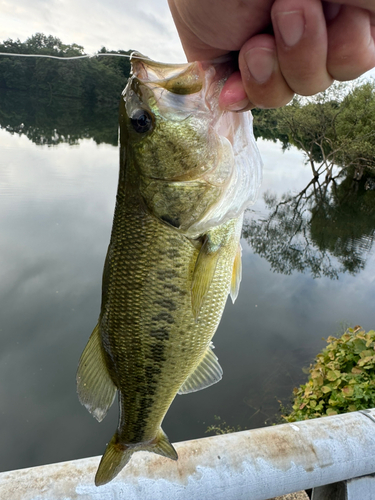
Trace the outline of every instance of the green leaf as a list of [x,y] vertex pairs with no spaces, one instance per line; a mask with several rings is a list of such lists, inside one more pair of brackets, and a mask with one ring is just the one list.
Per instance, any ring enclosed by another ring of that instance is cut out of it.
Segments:
[[294,390],[294,398],[292,413],[283,417],[288,421],[294,421],[318,417],[322,415],[333,415],[341,413],[375,407],[375,355],[374,348],[375,332],[365,334],[359,326],[355,331],[349,328],[340,339],[329,338],[327,348],[317,355],[315,364],[310,367],[310,378],[305,384]]
[[326,394],[332,391],[332,390],[331,386],[327,385],[326,385],[321,388],[321,389],[324,394]]
[[366,344],[363,340],[359,339],[355,339],[353,343],[354,343],[354,351],[359,354],[360,353],[364,350],[366,349]]
[[332,408],[328,408],[326,411],[327,416],[330,416],[337,415],[337,411],[336,410]]
[[349,397],[353,396],[354,390],[353,386],[345,386],[342,390],[344,397]]
[[338,379],[340,377],[341,373],[340,371],[336,370],[332,370],[328,372],[326,378],[330,381],[334,381]]

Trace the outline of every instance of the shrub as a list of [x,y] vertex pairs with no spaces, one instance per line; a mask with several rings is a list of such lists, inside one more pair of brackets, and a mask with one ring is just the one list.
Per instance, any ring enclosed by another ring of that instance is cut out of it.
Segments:
[[306,384],[294,389],[294,400],[291,413],[282,416],[285,421],[291,422],[371,408],[375,406],[375,330],[367,332],[358,326],[353,329],[349,328],[340,339],[330,336],[327,340],[328,346],[317,356],[315,364],[311,365],[309,370],[310,376]]

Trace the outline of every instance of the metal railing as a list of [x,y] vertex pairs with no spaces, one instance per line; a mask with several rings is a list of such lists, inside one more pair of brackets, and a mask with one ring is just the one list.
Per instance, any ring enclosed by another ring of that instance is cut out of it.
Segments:
[[[370,475],[375,473],[375,409],[340,415],[182,442],[175,445],[179,458],[176,462],[151,453],[137,452],[118,477],[108,484],[97,488],[94,484],[94,478],[100,457],[91,458],[0,473],[0,500],[194,500],[263,500],[301,490],[314,488],[313,500],[375,500],[375,478]],[[344,480],[345,484],[336,484]],[[321,486],[337,483],[327,487]]]

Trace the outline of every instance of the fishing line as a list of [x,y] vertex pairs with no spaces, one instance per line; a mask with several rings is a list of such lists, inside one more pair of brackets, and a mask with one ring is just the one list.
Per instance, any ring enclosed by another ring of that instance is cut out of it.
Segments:
[[86,54],[86,55],[66,57],[62,56],[57,56],[41,54],[29,54],[7,53],[0,52],[0,56],[23,57],[33,57],[46,58],[62,60],[68,60],[88,58],[92,58],[106,56],[123,57],[130,58],[130,57],[135,58],[139,58],[141,57],[136,55],[132,56],[127,54],[101,53],[97,53],[93,55]]
[[[87,58],[92,59],[98,57],[124,57],[130,59],[140,59],[145,60],[149,59],[148,57],[134,52],[132,54],[108,53],[96,53],[92,55],[87,54],[78,56],[71,56],[67,57],[61,56],[56,56],[44,54],[22,54],[16,53],[0,52],[0,56],[21,57],[47,58],[51,59],[55,59],[64,61],[69,60],[82,59]],[[202,62],[215,64],[228,62],[233,60],[233,53],[230,53],[216,58],[203,61]],[[176,63],[183,65],[188,63]]]

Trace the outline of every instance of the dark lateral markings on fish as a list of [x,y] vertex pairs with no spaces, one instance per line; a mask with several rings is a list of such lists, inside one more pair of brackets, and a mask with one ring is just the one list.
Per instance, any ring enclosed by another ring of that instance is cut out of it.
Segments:
[[255,201],[261,178],[261,162],[252,131],[252,113],[229,113],[219,109],[218,98],[223,81],[232,73],[230,60],[215,63],[161,64],[136,53],[131,60],[132,74],[122,95],[120,111],[120,174],[111,237],[103,273],[102,302],[98,321],[81,356],[77,373],[77,388],[80,401],[101,422],[119,392],[119,426],[108,444],[95,477],[97,486],[110,482],[129,461],[134,451],[145,450],[176,460],[178,455],[161,427],[164,417],[177,394],[185,394],[207,388],[222,379],[222,371],[211,342],[220,321],[228,295],[235,301],[241,280],[241,254],[240,239],[244,210]]

